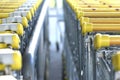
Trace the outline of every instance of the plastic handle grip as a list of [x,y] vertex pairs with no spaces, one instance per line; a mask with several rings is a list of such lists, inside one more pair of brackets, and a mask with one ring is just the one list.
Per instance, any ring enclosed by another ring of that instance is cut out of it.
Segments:
[[115,46],[119,46],[120,44],[120,35],[106,35],[96,34],[95,38],[94,39],[94,45],[95,49],[99,49],[103,47]]
[[[12,70],[21,70],[22,66],[22,57],[20,52],[16,50],[14,50],[13,54],[12,52],[13,56],[13,64],[10,65]],[[3,71],[5,70],[6,65],[2,64],[0,64],[0,70]]]
[[[89,18],[89,23],[94,23],[107,24],[107,23],[112,24],[120,24],[120,18]],[[84,22],[84,19],[83,20]]]
[[104,18],[102,17],[107,18],[120,18],[120,12],[81,12],[81,11],[77,13],[76,12],[77,18],[83,17],[96,18]]
[[0,13],[0,19],[9,17],[9,13]]
[[5,13],[14,12],[16,10],[14,9],[0,9],[0,13]]
[[120,24],[94,24],[92,25],[93,27],[93,31],[120,31]]
[[89,32],[116,32],[120,31],[120,24],[97,24],[87,23],[83,23],[82,27],[81,25],[82,29],[82,33],[85,34]]
[[[120,8],[81,8],[81,11],[88,12],[119,12],[120,10]],[[80,10],[79,8],[78,10]]]
[[116,71],[120,71],[120,51],[118,51],[118,52],[112,55],[112,61],[113,69]]

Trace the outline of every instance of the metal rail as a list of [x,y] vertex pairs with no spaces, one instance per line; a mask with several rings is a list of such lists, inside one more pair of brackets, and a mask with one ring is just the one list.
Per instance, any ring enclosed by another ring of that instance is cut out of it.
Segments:
[[[44,28],[46,24],[45,23],[45,18],[46,20],[48,6],[49,0],[44,0],[44,2],[42,6],[41,11],[39,15],[39,17],[37,21],[35,27],[34,25],[35,29],[34,28],[33,33],[30,39],[29,45],[28,45],[24,54],[23,55],[23,71],[22,69],[23,73],[23,76],[24,80],[38,80],[39,77],[39,80],[43,80],[44,78],[44,72],[45,60],[44,62],[45,58],[45,53],[39,52],[41,45],[42,45],[42,49],[44,49],[43,46],[44,48],[44,44],[42,43],[44,40]],[[41,64],[39,60],[41,60],[38,58],[42,58],[40,56],[44,57],[42,61],[44,61],[42,65],[43,66],[41,70],[41,67],[40,69],[38,68]],[[39,71],[42,70],[41,72],[43,73],[40,73]],[[43,56],[39,54],[44,54]],[[41,42],[42,44],[40,44]],[[36,65],[37,63],[37,67]]]

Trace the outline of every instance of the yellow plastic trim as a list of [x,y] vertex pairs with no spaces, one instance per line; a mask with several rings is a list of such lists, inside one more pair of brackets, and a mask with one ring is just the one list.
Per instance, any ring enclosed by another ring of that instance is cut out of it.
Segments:
[[0,19],[0,24],[2,24],[2,19]]
[[89,23],[89,18],[87,17],[82,17],[81,16],[80,21],[81,26],[84,22]]
[[7,44],[3,43],[0,43],[0,49],[7,48]]
[[0,64],[0,71],[3,71],[5,69],[5,65],[4,64]]
[[120,18],[89,18],[89,22],[91,23],[95,23],[106,24],[104,23],[108,24],[106,23],[113,24],[120,24]]
[[120,10],[119,8],[80,8],[82,9],[78,11],[89,12],[119,12]]
[[99,49],[103,47],[107,47],[110,46],[110,39],[109,35],[102,35],[98,33],[99,34],[96,34],[94,41],[94,45],[95,49]]
[[84,12],[80,11],[79,10],[76,14],[78,19],[79,19],[84,16]]
[[33,6],[30,10],[32,16],[34,16],[34,11]]
[[33,5],[34,10],[36,13],[37,7],[36,9],[36,5]]
[[[82,12],[85,14],[81,16],[92,18],[104,18],[102,17],[107,18],[119,18],[120,16],[120,12]],[[80,14],[79,17],[80,19]]]
[[2,6],[1,9],[17,9],[21,6],[15,5],[17,6]]
[[120,71],[120,51],[118,52],[112,56],[112,64],[115,71]]
[[22,67],[22,57],[20,52],[16,50],[17,51],[14,51],[13,55],[13,59],[14,63],[13,61],[14,64],[11,65],[13,71],[14,70],[20,70]]
[[20,45],[20,40],[18,35],[16,34],[15,33],[12,37],[13,42],[11,43],[13,44],[11,44],[13,48],[18,49],[20,48],[19,43]]
[[24,31],[22,24],[18,23],[17,24],[17,32],[21,37],[23,35]]
[[21,4],[9,3],[10,4],[6,3],[7,4],[3,3],[5,4],[0,4],[0,6],[14,6],[12,5],[17,6],[21,6]]
[[[120,5],[100,5],[102,4],[98,5],[100,4],[96,4],[94,5],[79,5],[79,7],[84,8],[119,8],[120,6]],[[78,4],[77,3],[77,5],[78,5]]]
[[20,0],[11,0],[13,1],[7,0],[1,0],[1,2],[23,2],[27,0],[18,1]]
[[28,26],[28,21],[26,17],[22,17],[22,24],[24,27],[25,28],[29,27]]
[[76,7],[74,10],[75,13],[82,11],[82,8]]
[[18,5],[23,4],[19,2],[20,3],[16,2],[3,2],[1,3],[0,1],[0,5],[4,4],[2,5],[7,4],[12,4],[15,5],[13,4]]
[[12,31],[8,30],[6,31],[0,32],[0,34],[12,33],[14,32]]
[[20,4],[0,4],[0,6],[4,7],[5,5],[6,7],[13,6],[20,6]]
[[36,9],[38,9],[39,5],[39,1],[34,5],[36,5]]
[[0,9],[0,13],[7,13],[14,12],[16,10],[14,9]]
[[88,23],[84,22],[83,25],[82,27],[81,25],[82,29],[82,34],[84,34],[84,35],[88,32],[92,32],[93,31],[93,27],[92,23]]
[[26,17],[28,20],[32,20],[32,16],[30,12],[31,11],[28,11]]
[[93,24],[93,31],[110,31],[108,32],[114,31],[112,32],[116,31],[120,31],[120,24]]
[[0,19],[9,17],[9,13],[0,13]]
[[[13,54],[13,64],[10,65],[12,70],[20,70],[22,67],[22,57],[20,52],[16,50],[15,50]],[[0,70],[3,71],[5,70],[6,65],[2,64],[0,64]]]

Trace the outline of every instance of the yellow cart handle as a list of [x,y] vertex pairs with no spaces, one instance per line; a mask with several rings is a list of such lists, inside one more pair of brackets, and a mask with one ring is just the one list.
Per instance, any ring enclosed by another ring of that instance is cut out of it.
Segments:
[[0,9],[0,13],[7,13],[14,12],[16,10],[14,9]]
[[[89,23],[93,23],[100,24],[98,23],[103,24],[120,24],[120,18],[88,18],[88,21]],[[85,21],[87,21],[83,19],[83,23]]]
[[0,19],[9,17],[9,14],[11,13],[0,13]]
[[85,34],[89,32],[102,32],[100,31],[109,32],[115,32],[113,31],[117,32],[115,31],[120,31],[120,24],[97,24],[87,23],[83,23],[83,26],[81,26],[82,28],[82,33]]
[[89,23],[98,24],[120,24],[120,18],[91,18],[85,17],[81,17],[79,20],[81,25],[85,22]]
[[78,11],[89,12],[119,12],[120,10],[120,8],[78,8]]
[[116,46],[120,46],[120,35],[108,35],[96,34],[95,38],[94,39],[94,45],[95,49],[99,49],[103,47]]
[[120,51],[118,51],[118,52],[112,55],[112,61],[113,69],[116,71],[120,71]]
[[78,19],[81,17],[85,17],[94,18],[120,18],[120,12],[77,12],[76,14]]
[[21,6],[15,5],[17,6],[1,6],[0,9],[17,9]]

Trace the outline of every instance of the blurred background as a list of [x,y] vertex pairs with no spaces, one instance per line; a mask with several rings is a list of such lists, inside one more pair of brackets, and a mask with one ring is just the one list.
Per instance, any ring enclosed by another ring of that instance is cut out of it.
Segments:
[[49,75],[50,73],[49,77],[51,77],[48,79],[53,80],[62,80],[62,54],[63,50],[64,36],[65,27],[64,26],[64,22],[63,7],[63,1],[61,0],[50,0],[48,12],[49,16],[49,35],[50,47],[49,45],[50,53],[50,62],[51,66],[50,64]]

